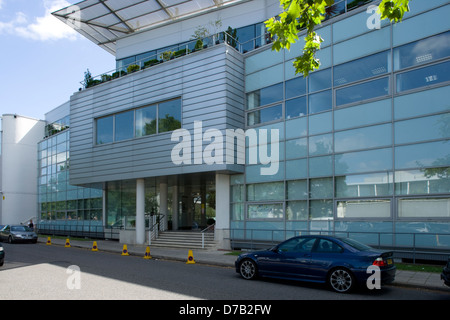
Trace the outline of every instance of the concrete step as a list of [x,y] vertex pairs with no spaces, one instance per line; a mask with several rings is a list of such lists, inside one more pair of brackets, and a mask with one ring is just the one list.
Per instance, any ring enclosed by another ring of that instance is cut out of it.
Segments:
[[[194,249],[202,249],[202,233],[198,232],[170,232],[160,232],[158,239],[152,240],[151,246],[156,247],[181,248]],[[204,233],[204,249],[210,249],[215,247],[216,243],[214,240],[214,233]]]

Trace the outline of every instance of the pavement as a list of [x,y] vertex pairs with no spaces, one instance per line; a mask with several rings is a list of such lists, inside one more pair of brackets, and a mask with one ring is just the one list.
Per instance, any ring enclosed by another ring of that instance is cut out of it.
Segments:
[[[442,291],[450,294],[450,287],[445,286],[440,277],[440,273],[421,272],[397,270],[395,281],[389,285]],[[231,251],[212,249],[193,249],[192,254],[195,263],[234,268],[234,263],[238,256],[226,254]],[[111,240],[70,240],[70,246],[73,247],[88,249],[92,250],[94,241],[96,241],[97,245],[99,251],[122,254],[125,245],[117,241]],[[154,247],[150,246],[150,255],[152,259],[171,260],[184,262],[188,262],[189,253],[189,249],[179,248],[168,248]],[[128,255],[135,256],[144,256],[148,245],[127,245]],[[65,239],[55,238],[50,238],[52,245],[65,246]],[[38,243],[47,243],[48,237],[39,236]]]

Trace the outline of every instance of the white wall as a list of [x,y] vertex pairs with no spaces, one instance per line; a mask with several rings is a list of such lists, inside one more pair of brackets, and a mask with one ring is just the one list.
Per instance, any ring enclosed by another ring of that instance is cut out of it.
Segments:
[[1,174],[3,195],[1,199],[2,213],[0,224],[14,224],[24,222],[28,219],[37,215],[37,143],[44,137],[45,121],[14,115],[3,115],[3,119],[2,164]]

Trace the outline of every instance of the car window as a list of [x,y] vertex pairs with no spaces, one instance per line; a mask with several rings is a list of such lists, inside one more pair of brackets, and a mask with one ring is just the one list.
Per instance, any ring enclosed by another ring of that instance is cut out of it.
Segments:
[[289,253],[306,253],[311,252],[313,246],[316,240],[316,238],[295,238],[285,242],[278,247],[278,250],[282,252]]
[[314,251],[316,252],[323,253],[340,253],[344,250],[339,245],[332,241],[325,239],[319,239],[318,243]]
[[355,240],[348,238],[341,238],[340,240],[356,249],[360,251],[367,251],[372,249],[371,247],[361,243]]

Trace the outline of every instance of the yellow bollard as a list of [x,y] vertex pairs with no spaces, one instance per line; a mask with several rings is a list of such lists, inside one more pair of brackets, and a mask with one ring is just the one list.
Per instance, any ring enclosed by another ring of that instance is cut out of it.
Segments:
[[194,259],[192,250],[189,250],[188,255],[188,259],[186,264],[195,264],[195,260]]
[[150,259],[152,258],[150,254],[150,248],[151,247],[147,246],[144,256],[144,259]]
[[95,241],[93,242],[92,251],[98,251],[98,249],[97,242]]
[[46,245],[51,245],[51,239],[49,236],[47,239]]
[[122,256],[128,256],[129,254],[127,249],[127,245],[125,244],[123,245]]
[[70,243],[70,239],[68,238],[67,238],[65,243],[65,247],[68,248],[72,247],[71,246]]

